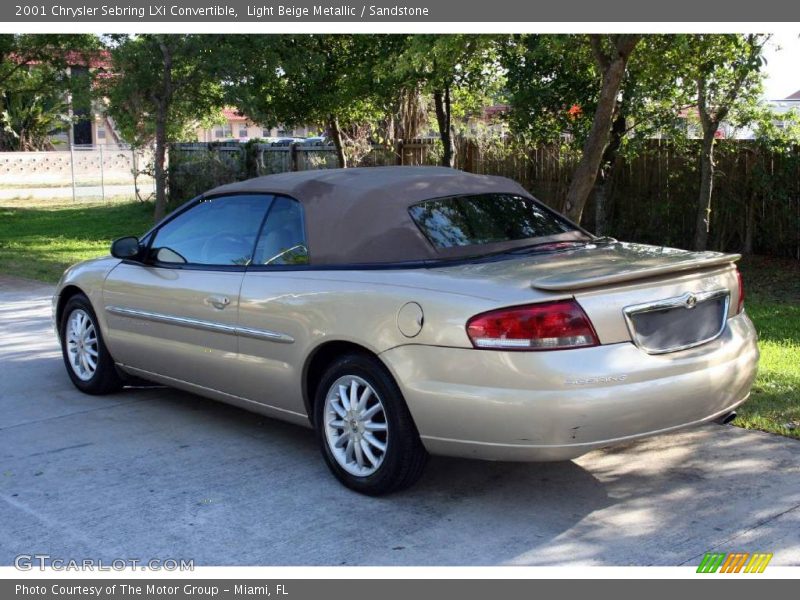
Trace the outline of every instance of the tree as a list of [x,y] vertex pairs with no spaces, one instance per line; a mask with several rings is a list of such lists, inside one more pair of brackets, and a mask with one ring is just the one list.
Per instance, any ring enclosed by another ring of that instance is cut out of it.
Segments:
[[19,89],[13,93],[3,93],[2,98],[3,109],[0,119],[2,126],[0,133],[0,150],[17,151],[32,151],[49,149],[53,147],[51,140],[52,135],[70,124],[69,107],[65,93],[47,83],[51,78],[40,69],[34,69],[20,72],[14,79],[25,80],[25,89]]
[[728,119],[741,122],[741,108],[756,101],[760,93],[763,76],[761,72],[763,48],[770,36],[753,34],[727,34],[723,35],[702,35],[682,36],[686,61],[683,76],[696,88],[696,106],[702,133],[700,157],[700,188],[698,197],[694,239],[694,249],[701,250],[707,249],[712,213],[713,182],[715,173],[714,148],[720,125]]
[[184,138],[188,127],[211,117],[222,107],[224,100],[222,80],[232,60],[231,45],[227,37],[191,34],[147,34],[132,36],[113,36],[111,51],[113,75],[100,92],[109,98],[109,111],[117,123],[124,137],[136,147],[154,143],[154,175],[156,190],[154,218],[157,223],[166,214],[167,200],[167,174],[165,162],[168,143]]
[[362,138],[367,132],[362,125],[376,122],[382,115],[393,92],[388,86],[388,77],[376,67],[383,55],[399,39],[393,36],[313,34],[281,36],[254,36],[249,39],[249,49],[236,84],[231,90],[231,101],[248,115],[267,125],[322,125],[335,145],[338,163],[343,168],[348,165],[348,138],[359,132]]
[[585,141],[597,101],[598,89],[598,73],[586,37],[575,35],[522,34],[508,37],[503,42],[500,53],[501,63],[506,72],[510,109],[508,117],[513,133],[534,144],[553,143],[568,138],[576,141],[578,148]]
[[[754,139],[743,148],[753,160],[745,161],[744,169],[746,174],[747,188],[743,190],[744,206],[736,207],[740,213],[744,208],[744,229],[741,250],[742,254],[753,254],[756,250],[757,231],[759,224],[758,215],[763,204],[768,202],[789,203],[796,197],[798,168],[800,168],[800,155],[796,152],[800,141],[800,113],[795,108],[783,113],[769,104],[758,102],[742,108],[740,116],[754,133]],[[781,240],[781,235],[772,230],[769,237],[774,240]]]
[[[593,47],[589,37],[578,35],[525,34],[506,38],[501,55],[507,74],[510,107],[509,120],[515,136],[535,144],[560,144],[579,155],[588,142],[596,116],[602,90],[604,62],[596,58],[597,37]],[[676,42],[675,35],[650,35],[642,37],[629,57],[624,74],[614,101],[610,131],[589,191],[594,202],[596,234],[605,233],[606,212],[615,170],[621,156],[630,159],[647,148],[650,139],[656,136],[682,140],[686,132],[678,126],[683,121],[678,117],[688,103],[675,66],[683,63],[674,50]],[[585,186],[591,178],[590,174],[584,179]]]
[[91,81],[91,70],[78,77],[70,68],[89,66],[99,53],[100,45],[98,38],[92,35],[38,35],[18,34],[14,35],[0,35],[0,149],[11,150],[38,150],[50,147],[53,134],[74,122],[70,114],[70,106],[88,104]]
[[438,129],[443,148],[441,165],[451,167],[454,163],[453,123],[455,118],[480,111],[492,97],[500,92],[503,82],[503,72],[498,60],[497,37],[487,35],[439,35],[420,34],[407,36],[405,46],[399,54],[391,57],[391,62],[384,67],[394,72],[405,88],[422,90],[432,96]]
[[608,143],[611,127],[617,107],[618,96],[629,58],[642,36],[631,34],[622,34],[607,36],[594,34],[589,36],[589,40],[595,61],[601,74],[601,85],[590,129],[583,147],[581,158],[573,174],[567,193],[564,208],[565,214],[576,222],[580,222],[584,208],[597,176],[603,155]]

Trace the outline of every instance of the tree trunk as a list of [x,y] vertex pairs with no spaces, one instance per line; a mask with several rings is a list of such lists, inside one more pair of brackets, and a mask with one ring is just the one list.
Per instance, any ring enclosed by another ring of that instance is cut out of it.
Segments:
[[606,235],[606,220],[607,187],[609,183],[604,179],[598,176],[598,180],[594,188],[593,195],[595,210],[594,234],[600,236]]
[[166,109],[162,105],[158,110],[156,118],[156,130],[154,164],[154,171],[156,191],[156,197],[154,213],[154,221],[157,223],[163,219],[166,213],[166,183],[167,179],[166,162],[166,148],[167,144],[166,135]]
[[386,132],[386,138],[387,144],[397,138],[397,130],[394,115],[390,113],[387,119]]
[[619,149],[626,131],[627,121],[625,114],[620,109],[612,125],[611,139],[603,154],[594,189],[595,213],[595,221],[594,234],[599,235],[605,235],[608,209],[608,201],[618,156]]
[[344,150],[342,136],[337,117],[334,115],[330,115],[328,126],[330,136],[334,144],[336,152],[338,164],[340,168],[347,168],[347,162]]
[[450,88],[447,84],[443,89],[434,90],[433,94],[436,116],[440,137],[443,147],[443,153],[441,162],[441,166],[453,168],[454,159],[453,142],[451,128],[451,105]]
[[167,182],[166,159],[168,114],[173,92],[172,77],[172,52],[161,38],[159,45],[163,59],[162,87],[160,98],[156,99],[157,110],[156,119],[154,170],[156,190],[156,199],[154,213],[154,220],[157,224],[166,215],[167,200],[166,194]]
[[700,189],[697,204],[696,226],[693,246],[695,250],[701,251],[707,249],[708,239],[710,228],[711,204],[712,200],[714,169],[714,147],[717,124],[713,124],[705,129],[702,142],[700,161]]
[[[745,38],[749,49],[747,58],[734,68],[737,74],[727,87],[717,88],[717,102],[710,102],[708,93],[709,77],[714,73],[704,69],[696,76],[697,96],[697,109],[703,133],[700,161],[701,171],[700,189],[698,197],[694,246],[695,250],[707,250],[711,219],[714,170],[715,170],[714,155],[715,135],[719,127],[735,104],[742,90],[748,75],[760,68],[761,61],[758,57],[768,37],[762,37],[751,34]],[[720,240],[724,240],[724,236],[720,234]]]
[[617,104],[617,99],[629,57],[640,37],[636,35],[618,35],[614,45],[614,52],[612,56],[605,56],[601,46],[601,36],[595,35],[590,37],[597,62],[602,71],[602,84],[591,128],[583,148],[581,160],[576,168],[568,189],[564,209],[564,213],[574,222],[579,223],[589,195],[595,182],[604,152],[608,143],[609,133]]
[[754,252],[754,242],[756,222],[755,216],[756,214],[756,196],[754,192],[748,195],[746,210],[746,217],[745,232],[743,248],[743,254],[748,255],[752,255]]

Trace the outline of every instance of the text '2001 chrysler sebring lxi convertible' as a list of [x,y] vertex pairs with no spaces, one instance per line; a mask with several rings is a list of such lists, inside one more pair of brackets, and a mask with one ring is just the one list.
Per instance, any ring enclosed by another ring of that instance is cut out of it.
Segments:
[[433,167],[389,167],[299,172],[267,176],[219,187],[183,205],[142,237],[115,240],[110,256],[81,263],[65,271],[54,299],[54,315],[68,374],[80,391],[97,394],[118,390],[130,375],[173,386],[315,429],[324,457],[332,472],[346,485],[363,493],[380,494],[410,486],[421,475],[428,453],[494,460],[541,461],[570,459],[598,448],[713,420],[726,420],[749,395],[758,359],[755,329],[743,310],[744,291],[734,255],[624,243],[596,237],[541,204],[514,181]]

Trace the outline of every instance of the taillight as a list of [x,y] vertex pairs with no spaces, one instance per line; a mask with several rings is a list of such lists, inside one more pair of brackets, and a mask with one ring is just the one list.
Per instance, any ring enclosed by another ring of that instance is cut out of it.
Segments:
[[470,319],[467,324],[467,333],[475,347],[481,349],[516,350],[554,350],[595,346],[599,344],[596,334],[587,316],[575,300],[564,300],[502,309],[480,314]]
[[741,273],[738,269],[736,271],[738,283],[738,301],[737,305],[736,314],[740,314],[743,310],[745,297],[745,290]]

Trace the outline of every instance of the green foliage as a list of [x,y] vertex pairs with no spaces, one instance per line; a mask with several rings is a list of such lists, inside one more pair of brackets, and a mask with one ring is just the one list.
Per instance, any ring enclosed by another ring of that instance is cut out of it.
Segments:
[[[687,125],[697,124],[698,77],[707,82],[706,100],[712,116],[726,120],[740,127],[752,122],[761,88],[761,48],[767,37],[736,34],[682,35],[644,35],[628,63],[619,98],[618,111],[626,120],[626,132],[619,152],[630,157],[641,150],[643,142],[656,136],[669,138],[674,145],[687,142]],[[515,133],[535,143],[551,143],[570,133],[573,145],[581,147],[589,128],[599,92],[600,76],[587,37],[582,35],[526,34],[511,36],[503,41],[501,56],[503,65],[507,70],[508,91],[511,105],[510,123]]]
[[[12,93],[6,92],[2,97],[3,110],[0,114],[0,122],[2,126],[0,133],[0,150],[17,151],[43,150],[51,147],[51,135],[68,126],[71,122],[62,81],[49,73],[47,68],[33,68],[20,71],[13,78],[17,89]],[[52,85],[55,80],[61,85]]]
[[[98,92],[109,99],[109,111],[126,140],[134,146],[146,146],[156,139],[157,116],[162,107],[165,112],[166,124],[165,139],[169,142],[194,140],[194,129],[198,122],[215,120],[224,101],[222,80],[228,60],[224,39],[220,36],[189,34],[146,34],[134,36],[113,36],[111,50],[112,74]],[[164,79],[169,65],[169,80]]]
[[533,143],[553,143],[568,135],[573,136],[579,148],[589,129],[597,100],[601,76],[594,61],[586,36],[566,35],[524,34],[511,36],[502,43],[500,56],[507,73],[507,86],[511,108],[509,119],[514,133]]
[[212,144],[206,149],[183,151],[173,146],[170,152],[169,186],[171,198],[177,202],[185,201],[218,186],[258,175],[257,166],[253,163],[255,152],[220,152]]
[[499,36],[468,34],[438,35],[429,34],[406,35],[400,47],[394,46],[395,54],[388,56],[390,62],[384,64],[384,70],[392,73],[397,86],[415,88],[430,94],[437,90],[450,89],[452,94],[452,117],[461,118],[480,113],[483,107],[500,99],[505,81],[504,72],[499,60]]
[[109,111],[126,139],[137,148],[155,142],[152,171],[156,182],[154,220],[158,221],[166,214],[167,196],[166,150],[169,143],[182,139],[192,139],[191,129],[200,122],[215,120],[225,100],[223,82],[236,62],[236,51],[241,47],[234,36],[213,36],[193,34],[144,34],[135,36],[121,35],[111,36],[113,73],[100,91],[109,101]]
[[242,146],[242,171],[245,179],[259,176],[259,154],[258,147],[262,140],[258,139],[252,139]]
[[761,95],[764,74],[761,70],[763,63],[762,49],[770,36],[754,34],[700,34],[675,36],[675,53],[681,57],[681,64],[676,73],[687,84],[687,90],[694,86],[694,93],[688,95],[695,98],[702,114],[704,106],[711,123],[718,124],[726,119],[743,126],[749,113],[746,109],[756,103]]
[[68,95],[76,107],[90,104],[91,74],[70,75],[68,68],[74,65],[85,65],[98,56],[100,45],[98,38],[92,35],[42,35],[18,34],[14,35],[0,35],[0,150],[39,150],[51,147],[50,136],[71,124],[67,102]]
[[[582,148],[590,128],[599,94],[602,78],[587,35],[523,34],[508,37],[502,45],[501,60],[507,72],[507,82],[511,111],[509,116],[511,128],[517,136],[533,143],[562,143],[565,139],[576,148]],[[682,137],[680,114],[687,102],[682,83],[676,76],[676,67],[683,58],[675,50],[676,36],[650,35],[642,38],[630,58],[620,91],[617,112],[625,121],[625,134],[621,141],[620,152],[629,156],[639,151],[642,142],[660,133],[673,139]]]
[[63,71],[72,64],[87,64],[90,59],[97,56],[98,51],[102,49],[102,44],[96,36],[89,34],[1,34],[0,39],[0,89],[9,92],[16,91],[12,81],[16,74],[33,66],[45,65],[54,69],[50,73],[57,76],[57,71]]
[[441,142],[442,155],[440,165],[454,166],[454,151],[453,134],[458,131],[463,132],[468,128],[468,118],[472,116],[482,116],[482,109],[500,99],[504,82],[504,73],[498,57],[498,36],[468,34],[446,35],[421,34],[406,36],[402,45],[384,66],[384,70],[391,71],[395,84],[404,90],[431,97],[433,110],[427,113],[434,115]]
[[760,147],[768,151],[784,156],[795,154],[795,150],[800,142],[800,112],[794,109],[784,113],[778,113],[770,106],[759,103],[747,108],[748,113],[744,118],[753,129],[755,133],[755,140]]
[[272,127],[280,124],[292,126],[305,125],[327,126],[332,116],[337,118],[342,126],[373,122],[381,116],[382,107],[389,96],[375,65],[391,36],[313,34],[278,36],[248,36],[243,63],[237,83],[229,89],[230,99],[248,115],[266,126]]

